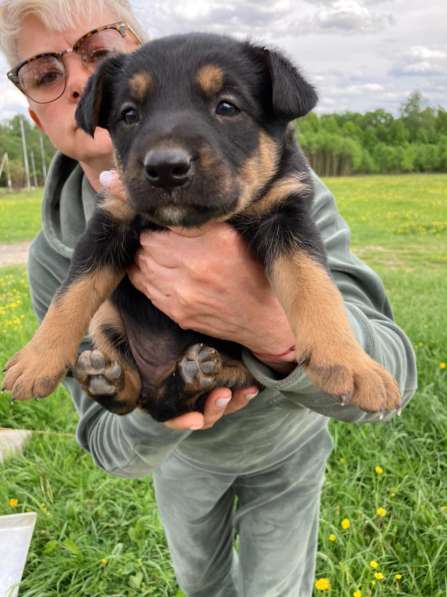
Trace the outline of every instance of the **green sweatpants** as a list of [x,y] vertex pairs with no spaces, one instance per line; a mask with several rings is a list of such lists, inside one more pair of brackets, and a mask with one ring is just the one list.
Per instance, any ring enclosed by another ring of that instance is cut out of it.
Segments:
[[[239,476],[211,473],[200,469],[175,453],[154,474],[157,500],[178,582],[187,597],[311,597],[315,571],[320,494],[324,476],[325,463],[331,448],[326,428],[319,435],[281,462],[252,474],[248,473]],[[235,549],[235,536],[239,535],[239,550]]]

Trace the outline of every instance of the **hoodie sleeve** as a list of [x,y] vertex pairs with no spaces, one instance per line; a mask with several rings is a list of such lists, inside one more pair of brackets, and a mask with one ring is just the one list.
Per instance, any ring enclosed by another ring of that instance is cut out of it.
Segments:
[[[324,243],[332,276],[343,297],[349,320],[357,339],[366,352],[375,360],[383,365],[395,378],[399,385],[404,407],[417,390],[417,375],[415,355],[409,339],[393,320],[392,312],[382,283],[377,274],[350,252],[350,230],[338,212],[332,194],[317,176],[313,175],[315,194],[313,209],[313,217],[318,227]],[[328,417],[351,422],[365,422],[379,420],[379,414],[366,412],[353,405],[340,406],[336,398],[323,392],[310,382],[302,367],[297,367],[285,379],[280,379],[272,370],[245,351],[243,357],[246,365],[257,380],[266,387],[277,390],[284,394],[285,398]],[[388,413],[382,420],[388,420],[395,413]]]
[[[64,385],[70,393],[79,416],[79,422],[77,428],[77,439],[80,445],[90,453],[96,464],[110,474],[131,478],[143,477],[153,472],[191,431],[182,431],[172,430],[155,420],[148,414],[138,408],[125,416],[116,415],[104,409],[84,393],[74,378],[67,376],[64,381]],[[69,260],[53,251],[42,232],[34,241],[31,246],[28,264],[28,270],[33,308],[39,320],[43,319],[55,292],[62,282],[69,267]],[[82,348],[87,348],[89,343],[85,343]]]

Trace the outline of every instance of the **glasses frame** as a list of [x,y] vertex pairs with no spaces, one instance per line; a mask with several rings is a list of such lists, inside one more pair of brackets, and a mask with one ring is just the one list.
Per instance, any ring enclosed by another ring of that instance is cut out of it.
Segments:
[[[139,44],[143,42],[131,26],[124,22],[117,22],[94,29],[88,32],[78,39],[72,47],[66,49],[61,52],[47,52],[38,54],[21,62],[13,68],[7,73],[7,77],[23,94],[31,99],[36,103],[41,104],[46,104],[58,100],[64,93],[66,88],[67,78],[66,68],[62,59],[64,55],[71,53],[78,53],[79,48],[85,40],[96,33],[108,30],[116,30],[124,39],[128,31],[133,35]],[[64,66],[64,84],[62,92],[56,97],[47,101],[37,101],[26,93],[20,83],[19,72],[25,65],[43,57],[51,57],[56,58],[61,61]]]

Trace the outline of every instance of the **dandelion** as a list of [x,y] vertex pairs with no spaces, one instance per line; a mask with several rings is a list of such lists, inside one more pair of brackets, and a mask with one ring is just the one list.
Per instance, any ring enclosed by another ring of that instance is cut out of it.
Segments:
[[441,361],[443,362],[440,362],[439,367],[441,369],[446,369],[447,366],[445,362]]
[[356,590],[355,592],[354,590],[353,597],[362,597],[362,592],[360,590]]
[[376,515],[383,518],[384,517],[385,517],[387,513],[386,509],[380,507],[376,509]]
[[374,569],[380,568],[379,567],[379,563],[377,561],[373,560],[371,561],[370,562],[370,567]]
[[18,503],[18,499],[14,498],[12,498],[8,500],[9,506],[13,507],[17,507]]
[[400,581],[402,579],[402,575],[398,573],[398,574],[395,575],[394,578],[396,581]]
[[379,580],[383,580],[384,579],[384,575],[380,572],[375,572],[374,575],[375,579]]
[[331,590],[331,586],[330,581],[328,578],[320,578],[315,582],[315,586],[317,590],[324,591],[329,591]]
[[374,471],[375,469],[376,474],[379,475],[383,474],[384,473],[384,469],[379,465],[376,465]]
[[341,522],[341,527],[344,529],[349,529],[351,524],[349,519],[348,518],[344,518]]
[[330,542],[335,542],[337,538],[335,534],[330,534],[328,538]]
[[104,567],[108,564],[108,559],[107,559],[104,558],[100,560],[100,565]]

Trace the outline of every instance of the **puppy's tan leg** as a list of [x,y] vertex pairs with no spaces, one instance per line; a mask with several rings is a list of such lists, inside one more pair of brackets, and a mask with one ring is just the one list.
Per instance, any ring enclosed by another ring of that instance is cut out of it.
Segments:
[[73,374],[90,397],[98,402],[105,408],[113,413],[122,415],[132,411],[137,405],[141,389],[141,383],[140,376],[130,356],[126,358],[125,354],[128,350],[126,344],[124,327],[119,313],[115,306],[109,301],[105,301],[94,315],[89,327],[90,334],[95,350],[82,352],[72,370]]
[[390,374],[364,352],[354,336],[349,323],[341,294],[322,265],[302,250],[297,250],[292,254],[276,258],[271,269],[271,278],[272,284],[283,306],[294,331],[296,339],[297,362],[302,363],[310,380],[327,393],[337,396],[346,403],[351,402],[364,410],[372,412],[399,408],[400,398],[398,386]]
[[78,347],[87,329],[90,320],[99,307],[123,277],[123,273],[106,267],[81,274],[60,290],[55,296],[41,325],[32,339],[27,345],[9,360],[6,366],[7,371],[4,382],[4,388],[12,393],[14,399],[23,399],[46,396],[53,391],[69,367],[74,364]]

